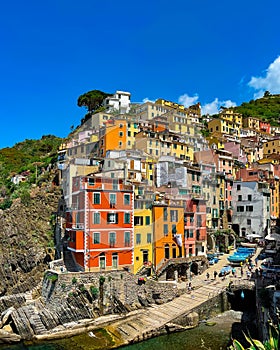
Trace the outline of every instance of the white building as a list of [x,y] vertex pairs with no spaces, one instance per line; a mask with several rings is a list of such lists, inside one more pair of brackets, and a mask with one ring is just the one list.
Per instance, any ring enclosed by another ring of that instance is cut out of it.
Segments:
[[131,94],[128,92],[120,91],[116,91],[116,93],[112,96],[108,96],[103,102],[103,104],[106,108],[107,113],[117,111],[121,114],[124,114],[129,112],[130,108],[130,98]]
[[247,235],[256,234],[264,237],[270,233],[270,191],[267,182],[247,181],[234,181],[232,189],[232,204],[233,208],[232,227],[235,232],[241,237],[246,237]]

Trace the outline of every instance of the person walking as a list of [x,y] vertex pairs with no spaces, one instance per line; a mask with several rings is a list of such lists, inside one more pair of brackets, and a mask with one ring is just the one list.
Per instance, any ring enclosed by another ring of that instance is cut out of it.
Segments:
[[213,274],[214,274],[214,278],[216,281],[216,278],[218,274],[219,273],[215,270]]
[[210,276],[208,272],[207,271],[206,276],[206,277],[208,281]]

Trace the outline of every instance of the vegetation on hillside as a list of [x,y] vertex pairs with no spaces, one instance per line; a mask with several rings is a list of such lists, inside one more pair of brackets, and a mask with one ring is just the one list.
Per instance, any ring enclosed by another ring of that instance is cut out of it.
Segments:
[[262,98],[243,103],[239,106],[233,108],[234,111],[242,114],[244,118],[249,117],[249,116],[258,118],[269,122],[273,126],[279,125],[280,115],[280,95],[272,95],[267,91]]
[[[0,149],[0,208],[5,209],[11,205],[13,199],[19,197],[26,203],[28,202],[28,193],[32,184],[38,184],[47,179],[50,169],[57,159],[57,151],[63,139],[51,135],[47,135],[38,140],[28,140],[18,143],[11,147]],[[23,174],[26,176],[26,180],[18,185],[14,184],[11,180],[13,176],[18,174]]]

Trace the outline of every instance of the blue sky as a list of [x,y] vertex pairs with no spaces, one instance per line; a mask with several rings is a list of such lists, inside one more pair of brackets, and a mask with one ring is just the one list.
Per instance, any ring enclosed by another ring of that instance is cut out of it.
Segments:
[[86,110],[77,106],[77,97],[90,90],[97,89],[112,93],[118,90],[130,91],[133,103],[162,98],[187,105],[200,102],[204,112],[214,113],[221,105],[228,106],[241,103],[261,96],[265,90],[280,94],[280,46],[279,23],[280,3],[276,0],[265,2],[258,0],[213,1],[201,0],[158,0],[108,1],[85,0],[81,1],[67,0],[30,1],[15,0],[2,2],[0,13],[1,54],[0,59],[0,102],[1,129],[0,148],[13,146],[17,142],[27,139],[39,139],[44,135],[51,134],[61,137],[67,136],[72,125],[78,126]]

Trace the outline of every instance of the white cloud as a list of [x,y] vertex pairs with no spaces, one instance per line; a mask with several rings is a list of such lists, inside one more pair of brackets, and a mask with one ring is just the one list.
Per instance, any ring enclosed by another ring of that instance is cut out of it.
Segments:
[[219,113],[220,108],[223,107],[228,108],[237,106],[236,105],[236,103],[230,100],[223,101],[219,101],[218,98],[215,98],[215,100],[202,106],[201,113],[202,115],[206,115],[207,114],[211,115]]
[[150,99],[146,97],[147,98],[144,98],[142,102],[144,103],[149,102],[155,103],[154,102],[156,101],[154,100],[150,100]]
[[179,97],[178,101],[181,105],[182,104],[186,107],[188,107],[197,103],[198,101],[199,96],[197,94],[194,96],[189,96],[188,94],[184,94],[180,96]]
[[[210,115],[219,113],[219,110],[221,106],[225,107],[227,108],[236,106],[236,103],[230,100],[223,101],[219,101],[216,97],[215,100],[202,106],[201,109],[201,114],[203,115],[208,114]],[[199,101],[199,96],[200,95],[196,94],[193,96],[189,96],[188,94],[184,94],[179,97],[178,102],[182,104],[186,107],[188,107],[195,104]]]
[[255,77],[253,76],[249,82],[248,85],[256,90],[255,95],[254,93],[254,98],[258,98],[262,97],[265,91],[268,91],[273,94],[279,94],[280,92],[280,56],[273,61],[269,66],[265,73],[264,77]]

